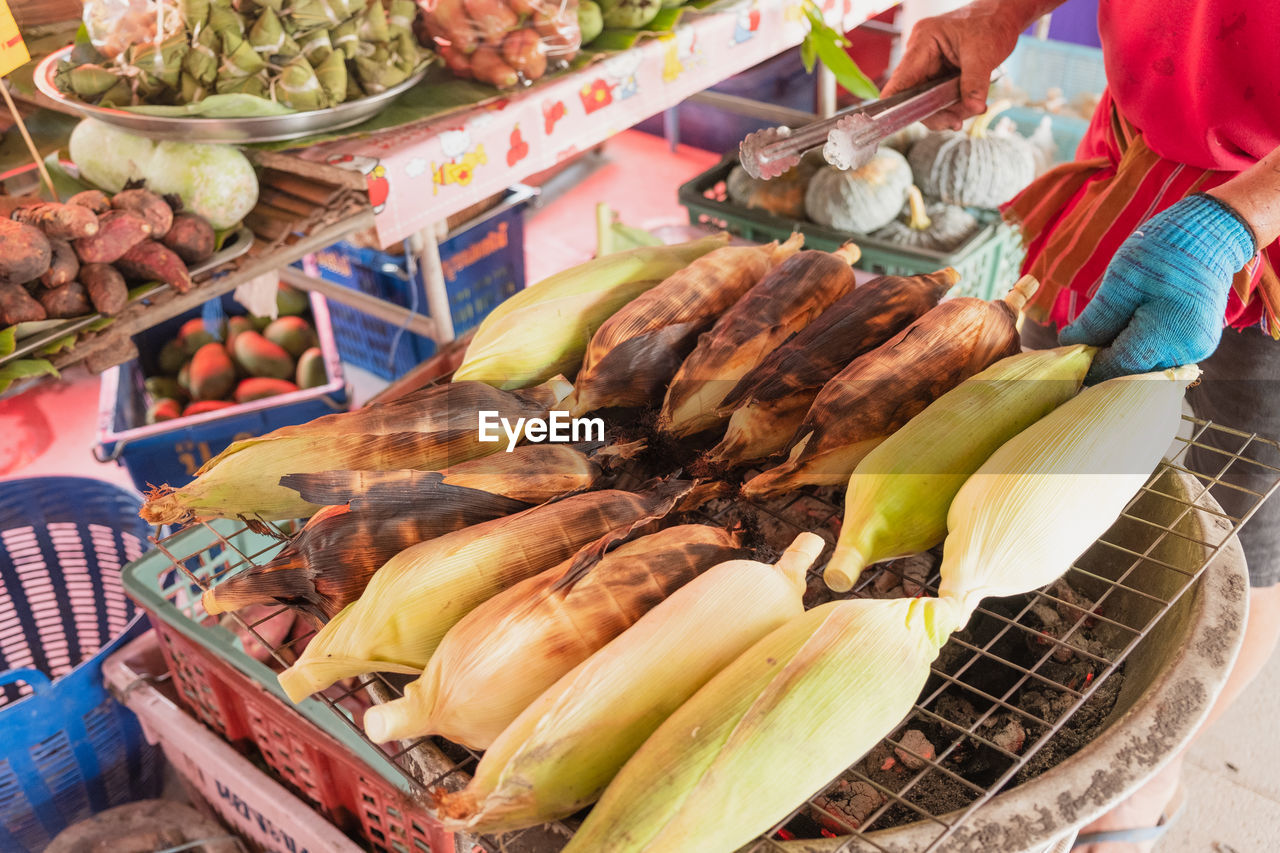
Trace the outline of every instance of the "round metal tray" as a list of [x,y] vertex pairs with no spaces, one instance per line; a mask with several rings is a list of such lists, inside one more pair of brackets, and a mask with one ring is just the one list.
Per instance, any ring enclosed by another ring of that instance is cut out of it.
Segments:
[[53,83],[58,62],[69,55],[74,46],[67,46],[49,55],[36,66],[34,78],[37,89],[61,108],[89,118],[94,118],[153,139],[195,142],[236,144],[280,141],[347,128],[372,118],[401,94],[418,83],[426,74],[425,68],[382,93],[324,109],[280,115],[238,118],[172,117],[149,116],[116,109],[95,106],[65,95]]

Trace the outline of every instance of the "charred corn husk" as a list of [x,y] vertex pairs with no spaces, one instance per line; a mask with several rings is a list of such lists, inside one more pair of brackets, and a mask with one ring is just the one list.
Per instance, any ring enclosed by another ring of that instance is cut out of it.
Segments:
[[481,383],[456,383],[430,387],[396,400],[346,413],[323,416],[304,424],[280,428],[263,436],[238,441],[200,467],[195,480],[177,489],[162,487],[149,494],[141,515],[152,524],[182,523],[193,518],[246,516],[274,520],[311,516],[321,508],[278,482],[284,475],[341,469],[382,470],[408,468],[434,470],[497,451],[504,445],[479,441],[479,410],[493,410],[514,422],[516,418],[542,417],[569,392],[568,382],[556,380],[518,393],[504,392]]
[[310,610],[330,619],[360,596],[375,571],[402,550],[437,536],[520,511],[568,493],[596,486],[605,475],[600,465],[578,449],[567,445],[525,445],[510,453],[498,453],[433,472],[396,470],[391,472],[337,471],[285,476],[281,484],[296,489],[306,502],[327,505],[270,561],[231,576],[203,595],[205,609],[212,614],[269,601]]
[[1196,366],[1183,367],[1107,381],[1086,389],[1002,445],[961,487],[950,506],[939,593],[963,602],[970,611],[983,596],[1003,596],[1033,590],[1059,577],[1081,553],[1108,529],[1151,474],[1174,439],[1181,419],[1181,404],[1186,386],[1200,374]]
[[520,291],[496,307],[479,325],[453,380],[476,380],[501,388],[520,388],[536,384],[560,373],[571,373],[578,370],[589,341],[597,329],[619,309],[697,259],[728,242],[727,233],[675,246],[643,247],[603,256],[560,273]]
[[659,398],[701,334],[769,271],[799,250],[804,238],[798,232],[783,244],[748,247],[728,246],[709,252],[618,311],[596,331],[587,349],[581,370],[575,378],[575,390],[565,405],[575,417],[600,408],[647,405]]
[[660,431],[675,437],[686,437],[718,426],[729,417],[718,412],[725,397],[743,376],[763,362],[775,349],[857,285],[851,266],[861,254],[851,243],[835,253],[804,251],[792,256],[770,272],[721,317],[680,366],[667,391],[658,424]]
[[591,544],[561,565],[514,585],[475,608],[446,634],[421,677],[406,688],[404,698],[368,709],[363,718],[367,734],[376,742],[434,734],[476,749],[487,749],[504,729],[548,687],[619,634],[682,585],[713,566],[745,555],[736,535],[719,528],[702,525],[680,525],[636,539],[604,554],[603,542]]
[[1001,360],[944,394],[863,458],[849,479],[840,539],[823,575],[829,587],[840,592],[851,588],[867,564],[926,550],[942,542],[947,534],[947,510],[962,485],[1001,445],[1076,394],[1093,359],[1093,347],[1073,346],[1017,354]]
[[626,763],[565,849],[565,853],[638,853],[642,851],[697,851],[701,853],[731,853],[780,821],[892,731],[912,707],[930,672],[930,663],[962,616],[950,602],[936,599],[842,600],[821,605],[784,624],[747,650],[673,713]]
[[718,414],[730,416],[725,438],[708,454],[708,461],[718,465],[740,465],[766,458],[784,450],[822,387],[855,358],[877,347],[936,306],[941,298],[960,278],[955,270],[948,268],[935,273],[909,277],[885,276],[862,286],[833,303],[825,312],[741,379],[724,399]]
[[993,363],[1020,350],[1015,316],[1037,284],[1033,278],[1023,277],[1004,299],[988,302],[973,298],[958,298],[941,303],[883,345],[857,358],[822,388],[792,440],[787,460],[749,480],[743,487],[744,494],[755,497],[771,495],[805,485],[844,485],[861,458],[942,394]]
[[484,832],[506,831],[566,816],[594,801],[622,765],[670,713],[748,647],[779,626],[801,615],[805,572],[822,551],[823,541],[812,533],[800,535],[775,566],[742,560],[719,564],[688,582],[603,648],[561,678],[515,719],[486,751],[468,787],[456,793],[441,795],[438,805],[449,827]]
[[296,702],[342,678],[372,671],[420,674],[445,633],[472,609],[510,585],[552,567],[576,553],[580,547],[614,530],[623,536],[632,528],[663,517],[694,489],[692,482],[668,481],[642,493],[607,490],[576,495],[423,542],[397,554],[374,574],[360,598],[343,610],[312,639],[297,662],[278,677],[287,695]]

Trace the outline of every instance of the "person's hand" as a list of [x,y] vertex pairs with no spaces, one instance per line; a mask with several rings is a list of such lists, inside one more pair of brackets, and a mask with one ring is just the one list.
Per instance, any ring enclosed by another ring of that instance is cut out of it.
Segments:
[[1222,201],[1202,194],[1183,199],[1138,227],[1122,244],[1107,267],[1098,290],[1077,320],[1060,331],[1059,340],[1062,345],[1083,344],[1101,347],[1086,378],[1087,385],[1121,376],[1195,363],[1211,355],[1221,340],[1224,314],[1233,277],[1257,251],[1253,233],[1238,214]]
[[991,74],[1013,51],[1019,34],[1032,21],[1025,3],[994,0],[979,0],[952,12],[920,20],[913,27],[900,63],[881,92],[881,97],[887,97],[950,71],[959,70],[961,102],[925,120],[925,125],[934,130],[947,129],[960,130],[963,119],[985,112]]

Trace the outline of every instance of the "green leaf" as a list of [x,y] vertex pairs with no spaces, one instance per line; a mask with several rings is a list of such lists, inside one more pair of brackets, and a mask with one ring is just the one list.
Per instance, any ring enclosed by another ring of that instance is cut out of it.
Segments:
[[804,39],[800,47],[802,62],[806,73],[813,73],[815,67],[817,56],[816,46],[813,43],[813,35],[811,31]]
[[184,105],[142,105],[123,107],[125,111],[146,115],[164,117],[181,117],[197,116],[207,118],[235,118],[269,116],[292,114],[296,111],[282,104],[257,96],[242,93],[213,94],[198,102]]
[[0,331],[0,358],[8,357],[16,348],[16,326],[11,326]]
[[45,375],[59,376],[58,372],[49,361],[42,359],[28,359],[15,361],[0,367],[0,394],[4,393],[15,381]]
[[[804,12],[810,23],[810,31],[802,45],[802,60],[806,55],[806,51],[812,51],[827,69],[831,71],[839,84],[853,95],[861,99],[873,99],[879,97],[879,91],[872,80],[864,73],[844,50],[850,43],[845,36],[827,25],[820,10],[811,0],[805,3]],[[811,70],[813,64],[806,62],[806,70]]]
[[46,356],[51,356],[65,350],[71,349],[75,344],[77,337],[74,333],[55,339],[39,349],[39,354]]
[[674,8],[663,8],[658,13],[643,29],[649,31],[672,31],[685,12],[684,7],[676,7]]

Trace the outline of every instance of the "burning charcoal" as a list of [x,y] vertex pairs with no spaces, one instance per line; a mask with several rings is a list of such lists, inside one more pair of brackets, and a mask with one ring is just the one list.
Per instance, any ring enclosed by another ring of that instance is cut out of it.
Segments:
[[919,729],[910,729],[905,732],[899,740],[899,746],[894,749],[895,756],[909,769],[914,770],[921,769],[930,761],[936,758],[936,751],[933,745]]
[[851,830],[856,829],[877,809],[884,803],[885,798],[875,787],[862,780],[840,779],[831,789],[813,801],[815,808],[811,810],[812,816],[824,828],[838,835],[848,834]]
[[[1069,583],[1062,579],[1057,579],[1048,589],[1048,593],[1058,599],[1054,604],[1061,618],[1072,624],[1076,623],[1083,614],[1091,613],[1093,603],[1074,589]],[[1084,627],[1090,627],[1097,622],[1094,618],[1085,618]]]
[[899,582],[898,576],[887,567],[879,569],[873,581],[872,585],[873,591],[882,595],[876,597],[889,597],[884,594],[897,587]]
[[1027,738],[1025,729],[1017,719],[1010,719],[1004,727],[990,737],[991,741],[1002,749],[1014,754],[1021,754]]

